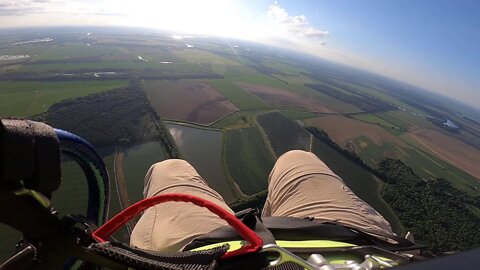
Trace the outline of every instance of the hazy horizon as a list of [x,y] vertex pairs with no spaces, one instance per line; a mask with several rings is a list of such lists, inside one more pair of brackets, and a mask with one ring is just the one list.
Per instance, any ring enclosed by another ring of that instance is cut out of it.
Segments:
[[0,28],[5,29],[18,27],[47,26],[118,26],[145,27],[175,32],[231,37],[293,50],[369,71],[441,94],[477,108],[480,104],[478,92],[480,85],[480,55],[478,51],[480,40],[480,21],[475,19],[480,10],[480,3],[473,1],[425,1],[413,3],[381,1],[354,2],[304,1],[181,1],[170,2],[139,0],[134,6],[109,0],[87,1],[76,0],[67,2],[55,0],[22,0],[18,1],[0,0]]

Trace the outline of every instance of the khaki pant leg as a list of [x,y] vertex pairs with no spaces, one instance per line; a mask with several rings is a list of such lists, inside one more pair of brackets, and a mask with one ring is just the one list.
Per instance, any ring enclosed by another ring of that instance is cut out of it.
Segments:
[[383,238],[394,235],[390,225],[378,212],[365,202],[357,197],[344,183],[342,179],[330,170],[327,165],[312,153],[297,150],[285,153],[278,159],[268,179],[268,194],[262,216],[285,216],[302,218],[312,217],[321,222],[333,221],[341,225],[352,227]]
[[[130,241],[131,245],[144,249],[158,251],[178,251],[192,240],[197,237],[209,232],[214,229],[228,224],[214,214],[205,209],[190,203],[180,202],[168,202],[147,209],[143,214],[133,230]],[[181,193],[193,195],[206,199],[216,204],[233,213],[233,212],[226,204],[221,196],[211,188],[207,184],[191,165],[184,160],[172,159],[157,163],[151,166],[145,177],[145,182],[144,195],[146,198],[161,194],[172,193]]]

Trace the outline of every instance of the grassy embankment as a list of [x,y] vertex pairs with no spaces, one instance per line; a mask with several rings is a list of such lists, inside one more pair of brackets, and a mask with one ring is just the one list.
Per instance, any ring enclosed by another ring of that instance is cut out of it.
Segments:
[[111,80],[113,81],[80,81],[58,82],[22,82],[0,81],[0,116],[5,117],[9,116],[22,117],[30,116],[47,111],[50,106],[63,100],[77,97],[86,96],[90,94],[104,92],[113,89],[127,86],[128,81]]

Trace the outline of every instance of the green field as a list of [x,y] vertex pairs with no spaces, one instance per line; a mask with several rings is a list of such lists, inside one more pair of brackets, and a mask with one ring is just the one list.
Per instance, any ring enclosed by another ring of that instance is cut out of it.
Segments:
[[398,158],[399,153],[397,149],[394,144],[389,142],[385,142],[381,145],[379,145],[374,142],[366,136],[358,136],[352,140],[356,148],[356,152],[367,165],[371,167],[376,168],[379,162],[384,159],[386,154],[391,158]]
[[45,43],[39,43],[35,44],[31,43],[32,44],[25,44],[21,46],[14,46],[3,48],[0,49],[0,54],[20,55],[25,54],[32,55],[30,56],[40,55],[47,51],[51,46],[51,44]]
[[269,106],[263,102],[263,101],[229,81],[225,80],[210,80],[208,83],[220,92],[235,105],[242,110],[255,109],[268,108]]
[[397,146],[394,144],[389,142],[385,142],[380,146],[376,144],[367,137],[361,136],[354,139],[353,141],[359,151],[358,154],[366,163],[370,167],[376,168],[381,160],[386,157],[399,159],[413,169],[416,174],[425,179],[431,179],[442,178],[451,182],[453,186],[468,193],[474,195],[479,193],[474,192],[469,185],[474,185],[479,182],[473,177],[459,169],[449,163],[439,159],[427,152],[420,150],[421,148],[408,147],[406,148]]
[[[110,181],[110,203],[109,214],[109,218],[113,217],[121,211],[120,205],[118,197],[116,193],[116,184],[113,178],[114,176],[114,154],[108,154],[107,156],[103,156],[103,158],[102,158],[104,162],[109,175]],[[110,149],[109,152],[114,150]]]
[[116,80],[117,81],[80,81],[58,82],[22,82],[0,81],[0,117],[6,117],[10,116],[23,117],[30,116],[44,112],[53,104],[66,99],[89,95],[90,94],[127,86],[128,82]]
[[194,48],[190,48],[192,49],[176,50],[173,52],[176,56],[181,58],[190,63],[195,63],[193,64],[202,63],[207,64],[230,65],[240,65],[240,64],[223,57],[219,56],[216,54]]
[[114,47],[102,45],[94,44],[96,45],[87,46],[86,43],[77,43],[69,42],[67,43],[57,44],[50,47],[44,52],[39,55],[35,60],[57,60],[66,59],[87,57],[94,56],[101,56],[120,52],[120,50]]
[[385,114],[388,116],[390,116],[403,122],[409,125],[427,128],[431,128],[435,129],[435,125],[429,121],[419,116],[417,116],[411,113],[403,111],[391,111]]
[[362,112],[364,111],[360,109],[351,104],[347,103],[335,98],[325,94],[317,91],[316,93],[316,97],[315,99],[322,104],[336,111],[343,113],[355,113]]
[[257,127],[245,128],[227,131],[226,133],[224,158],[230,175],[234,180],[244,194],[251,195],[267,188],[267,183],[268,175],[274,163],[273,157],[267,148]]
[[[117,214],[121,212],[121,208],[119,199],[117,193],[117,188],[116,183],[114,177],[114,163],[115,153],[103,157],[109,176],[110,180],[110,198],[109,219],[110,219]],[[129,242],[129,234],[124,226],[116,232],[113,236],[118,240],[125,243]],[[111,148],[108,152],[114,151]]]
[[288,118],[292,120],[306,119],[311,118],[317,117],[319,115],[316,113],[306,111],[294,110],[280,110],[280,112]]
[[198,48],[189,48],[191,49],[175,50],[172,52],[175,56],[180,58],[189,63],[201,67],[204,71],[206,70],[226,77],[227,78],[234,78],[238,76],[251,76],[255,74],[255,71],[241,64],[211,52],[197,49]]
[[144,177],[151,165],[166,159],[164,151],[160,143],[156,142],[150,142],[144,144],[133,146],[129,148],[125,151],[125,159],[123,165],[123,169],[129,200],[132,204],[142,199],[143,199]]
[[259,115],[257,119],[270,144],[273,148],[277,157],[288,151],[297,149],[304,150],[309,150],[310,134],[303,128],[295,122],[290,120],[278,112],[272,112],[260,115]]
[[365,83],[357,83],[349,82],[345,80],[340,80],[330,77],[329,80],[333,80],[334,82],[333,84],[341,88],[346,88],[351,89],[356,92],[366,94],[374,97],[379,100],[400,106],[413,112],[423,114],[422,111],[403,102],[396,98],[392,95],[388,94],[388,90],[383,89],[383,86],[374,85],[365,85]]
[[396,117],[390,113],[377,113],[373,115],[377,116],[375,117],[382,119],[391,124],[401,128],[405,130],[407,130],[412,127],[413,127],[413,124]]
[[296,84],[298,83],[288,83],[290,84],[281,86],[282,89],[288,89],[289,91],[299,95],[300,96],[306,97],[319,103],[327,107],[328,108],[340,113],[359,113],[364,111],[357,107],[353,105],[345,102],[339,99],[313,89],[305,85],[307,83]]
[[212,125],[213,128],[227,129],[231,129],[249,127],[256,125],[256,115],[268,111],[260,109],[259,110],[237,111],[220,120]]
[[153,61],[144,62],[137,59],[136,56],[132,56],[130,61],[104,61],[80,63],[72,63],[74,62],[62,63],[36,64],[25,64],[17,71],[22,72],[65,72],[82,71],[86,70],[91,71],[95,71],[126,70],[155,70],[167,72],[178,75],[184,73],[204,72],[205,71],[201,66],[188,63],[177,63],[165,64]]
[[62,182],[59,190],[54,193],[52,199],[52,203],[61,215],[76,213],[77,214],[86,214],[88,198],[88,187],[86,179],[79,165],[76,162],[70,161],[62,164]]
[[375,124],[383,127],[400,130],[400,127],[397,126],[387,121],[372,114],[356,114],[351,116],[354,118],[368,123],[370,123]]
[[286,88],[287,84],[279,80],[273,78],[269,76],[262,74],[257,73],[251,76],[238,76],[234,77],[235,81],[239,81],[247,83],[262,85],[281,88]]
[[391,209],[381,197],[378,190],[378,182],[376,177],[338,152],[330,146],[316,139],[314,139],[312,147],[312,152],[318,156],[335,173],[340,176],[350,189],[360,198],[373,207],[387,219],[395,232],[401,232],[402,228],[401,223]]

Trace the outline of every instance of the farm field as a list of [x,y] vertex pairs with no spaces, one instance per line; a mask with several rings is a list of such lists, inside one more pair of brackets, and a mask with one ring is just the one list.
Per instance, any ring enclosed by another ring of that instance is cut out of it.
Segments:
[[191,122],[202,124],[209,124],[229,114],[238,110],[238,108],[228,100],[214,88],[208,84],[198,81],[180,81],[142,81],[148,97],[154,109],[162,118],[176,120]]
[[176,63],[166,64],[158,62],[147,62],[138,60],[136,56],[132,56],[130,60],[126,61],[101,61],[100,59],[96,62],[77,63],[73,62],[63,63],[47,63],[43,64],[39,63],[25,64],[17,70],[20,72],[57,72],[62,71],[71,73],[75,71],[80,72],[84,70],[95,71],[111,71],[142,70],[146,71],[151,70],[163,71],[178,75],[180,74],[201,72],[203,69],[199,66],[187,63]]
[[52,203],[61,215],[73,213],[81,214],[85,214],[87,210],[88,195],[87,182],[83,173],[79,165],[76,162],[70,161],[62,163],[62,182],[59,189],[52,197]]
[[50,106],[56,103],[66,99],[84,96],[94,93],[106,91],[117,88],[128,86],[128,81],[113,80],[115,81],[80,81],[58,82],[22,82],[0,81],[0,117],[14,116],[22,117],[30,116],[47,111]]
[[414,123],[408,122],[406,121],[394,116],[393,114],[396,113],[400,113],[400,111],[389,111],[391,112],[381,113],[377,113],[373,115],[391,124],[392,125],[396,126],[403,130],[408,130],[416,125],[412,124]]
[[239,109],[243,110],[256,109],[266,108],[270,107],[260,99],[246,91],[243,90],[235,84],[227,80],[210,80],[208,83],[220,92],[229,100],[239,108]]
[[294,108],[307,110],[312,112],[327,113],[334,113],[334,111],[325,106],[318,103],[307,97],[288,91],[288,90],[266,86],[243,83],[238,83],[238,86],[256,95],[269,104],[275,107],[284,108]]
[[286,116],[288,118],[292,120],[307,119],[314,118],[319,115],[318,114],[307,111],[295,110],[280,110],[279,112]]
[[187,62],[195,64],[201,63],[205,64],[224,65],[240,66],[240,64],[231,60],[225,58],[213,53],[204,50],[200,50],[195,48],[189,49],[176,50],[172,53]]
[[421,177],[425,179],[432,180],[438,178],[447,179],[457,188],[470,194],[474,194],[472,187],[478,186],[478,180],[448,162],[438,158],[432,153],[426,152],[419,148],[415,148],[407,139],[408,147],[401,147],[391,142],[385,142],[380,145],[376,144],[369,138],[365,136],[359,136],[352,140],[357,149],[357,153],[365,163],[374,168],[377,167],[379,162],[386,157],[400,160],[409,166]]
[[324,116],[306,120],[304,121],[309,125],[314,126],[323,130],[339,145],[343,147],[347,144],[348,141],[358,136],[362,136],[363,135],[369,138],[378,145],[380,145],[384,142],[389,142],[405,147],[405,143],[393,135],[384,130],[382,127],[376,125],[363,122],[355,119],[342,116]]
[[340,113],[359,113],[364,111],[361,109],[351,104],[347,103],[335,98],[320,92],[316,92],[316,98],[315,100],[333,110]]
[[372,141],[370,137],[362,135],[353,138],[348,142],[350,142],[347,146],[351,147],[352,143],[354,145],[355,153],[359,155],[362,159],[367,164],[371,167],[377,167],[378,163],[385,158],[399,159],[407,154],[404,149],[391,142],[386,141],[379,143]]
[[386,110],[395,109],[391,105],[380,100],[356,91],[352,91],[351,89],[337,86],[333,86],[329,84],[321,83],[319,84],[305,84],[309,87],[314,90],[329,96],[333,98],[338,99],[346,103],[351,104],[360,109],[367,112]]
[[67,42],[65,43],[51,46],[39,55],[34,59],[38,61],[43,60],[63,60],[68,59],[83,58],[87,61],[88,57],[93,57],[95,56],[100,57],[108,55],[116,54],[120,54],[122,51],[118,48],[106,45],[96,44],[88,44],[91,46],[87,46],[85,43],[75,42]]
[[436,154],[436,156],[449,162],[480,180],[480,150],[474,148],[446,135],[434,130],[426,129],[417,129],[409,132],[406,136],[412,137],[431,151]]
[[212,125],[213,128],[218,128],[226,130],[241,128],[251,127],[257,125],[256,120],[257,115],[271,111],[266,109],[257,109],[259,110],[251,109],[253,110],[237,111],[229,115]]
[[412,127],[435,128],[435,125],[429,121],[419,116],[414,115],[411,113],[403,111],[391,111],[385,114],[388,117],[392,117],[399,120],[404,123],[403,124],[404,125],[409,125],[409,128]]
[[262,129],[266,136],[269,143],[273,149],[277,158],[284,153],[291,150],[299,149],[308,151],[310,148],[311,135],[297,123],[290,120],[278,112],[272,112],[260,115],[259,115],[257,119]]
[[390,208],[381,197],[379,193],[378,180],[376,177],[358,165],[343,156],[330,146],[314,138],[312,148],[312,152],[318,156],[333,172],[340,176],[350,189],[360,198],[369,204],[389,221],[392,226],[392,229],[396,232],[401,232],[402,230],[401,223]]
[[[328,133],[332,140],[342,147],[359,155],[363,161],[371,167],[376,168],[379,162],[385,158],[400,159],[413,169],[420,176],[426,179],[444,178],[448,180],[456,187],[467,192],[472,193],[471,186],[475,186],[475,178],[465,173],[465,169],[461,168],[459,164],[445,159],[431,151],[431,153],[425,152],[421,146],[415,143],[416,141],[405,133],[398,137],[388,132],[381,127],[354,119],[341,116],[323,116],[315,118],[303,120],[307,125],[311,125],[321,129]],[[456,162],[459,162],[458,157]]]
[[283,88],[287,86],[287,84],[286,83],[273,78],[270,76],[264,74],[256,73],[251,76],[236,76],[232,78],[228,78],[231,80],[237,82],[252,84],[256,84],[266,86],[278,88]]
[[144,198],[143,196],[144,184],[144,178],[151,165],[166,159],[164,151],[161,144],[157,142],[149,142],[142,144],[133,146],[125,150],[124,151],[124,157],[123,168],[116,168],[119,169],[123,169],[128,195],[128,199],[132,204]]
[[225,137],[225,148],[224,157],[228,171],[230,175],[239,187],[242,193],[249,195],[262,191],[266,189],[268,176],[273,166],[274,162],[273,158],[264,141],[259,138],[263,138],[257,127],[249,127],[226,131]]
[[357,115],[352,115],[353,118],[369,123],[378,125],[386,128],[398,130],[401,130],[401,128],[377,116],[373,114],[355,114]]
[[[115,181],[112,178],[114,174],[114,155],[112,152],[115,150],[111,148],[106,148],[106,152],[108,152],[102,158],[105,164],[107,170],[110,177],[110,199],[109,218],[113,217],[114,216],[120,212],[121,210],[119,199],[115,191],[117,190]],[[122,233],[126,233],[126,232],[122,230],[116,235],[120,236]]]
[[226,202],[231,202],[236,199],[236,195],[231,185],[226,179],[222,160],[223,142],[223,132],[216,130],[195,128],[190,126],[177,124],[167,123],[166,125],[182,155],[182,158],[189,162],[209,185],[216,188],[214,189],[220,193]]
[[255,72],[249,68],[236,62],[221,56],[222,55],[217,54],[207,51],[194,48],[190,48],[188,49],[176,50],[172,53],[176,56],[191,64],[194,64],[201,67],[204,70],[210,71],[228,78],[234,78],[237,76],[250,76],[255,74]]

